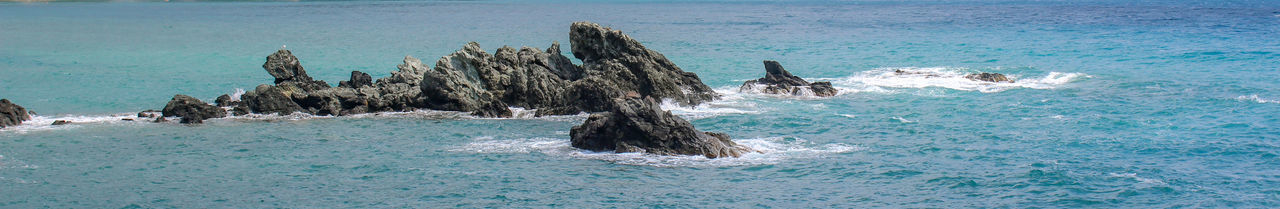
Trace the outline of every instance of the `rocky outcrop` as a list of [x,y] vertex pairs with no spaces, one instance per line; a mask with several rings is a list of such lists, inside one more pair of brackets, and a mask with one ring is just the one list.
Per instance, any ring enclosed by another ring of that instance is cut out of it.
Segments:
[[215,105],[219,107],[233,107],[239,105],[240,101],[237,99],[239,98],[233,99],[230,95],[224,94],[222,95],[221,95],[215,99]]
[[978,73],[966,75],[964,78],[977,81],[996,82],[1002,82],[1013,83],[1013,80],[1006,77],[1005,75],[997,73],[982,73]]
[[223,109],[203,102],[195,98],[186,95],[178,94],[173,97],[164,108],[162,111],[163,117],[181,117],[181,123],[201,123],[206,119],[226,117],[226,111]]
[[468,112],[481,117],[512,117],[511,106],[537,110],[538,115],[554,115],[606,111],[614,98],[625,92],[635,92],[641,96],[670,99],[682,104],[694,105],[717,98],[717,94],[699,80],[696,74],[683,71],[659,53],[648,49],[621,32],[583,21],[571,25],[570,39],[574,56],[582,60],[583,65],[575,65],[569,57],[564,56],[559,43],[554,43],[545,50],[529,47],[501,47],[491,54],[474,42],[464,45],[462,49],[442,57],[431,67],[408,55],[389,77],[374,80],[366,73],[353,71],[349,80],[340,82],[337,87],[331,87],[323,81],[312,80],[296,57],[288,50],[280,50],[267,57],[262,68],[275,78],[274,85],[262,85],[242,95],[237,103],[231,98],[217,100],[218,105],[232,105],[234,114],[290,114],[298,112],[316,115],[343,115],[385,111],[406,111],[418,109],[429,109]]
[[607,112],[593,114],[582,124],[571,128],[571,143],[573,147],[595,151],[636,152],[664,155],[701,155],[709,158],[728,157],[737,157],[752,150],[746,147],[738,145],[729,139],[728,134],[698,131],[687,121],[660,109],[658,102],[651,97],[640,97],[634,93],[623,98],[617,98],[612,101],[611,109]]
[[800,96],[812,96],[827,97],[836,95],[839,92],[828,82],[817,82],[811,83],[791,74],[782,67],[777,61],[767,60],[763,61],[767,75],[763,78],[747,81],[741,86],[739,91],[748,92],[757,91],[768,94],[786,94]]
[[[594,23],[586,22],[576,22],[571,25],[570,37],[573,55],[584,62],[582,66],[588,75],[598,77],[622,90],[638,92],[641,96],[669,99],[684,105],[695,105],[720,97],[711,88],[702,83],[696,74],[682,70],[660,53],[647,49],[637,41],[620,31],[602,27]],[[601,111],[592,107],[579,107],[585,111]],[[567,95],[572,97],[577,95]]]
[[21,106],[17,105],[6,99],[0,99],[0,129],[9,126],[13,126],[20,125],[23,121],[30,120],[30,116],[27,110]]

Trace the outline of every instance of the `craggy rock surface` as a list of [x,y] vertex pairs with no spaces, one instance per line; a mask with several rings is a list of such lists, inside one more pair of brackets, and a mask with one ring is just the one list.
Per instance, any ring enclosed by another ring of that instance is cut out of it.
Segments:
[[787,94],[801,96],[812,94],[811,96],[827,97],[836,95],[839,91],[831,86],[830,82],[817,82],[811,83],[791,74],[782,67],[777,61],[765,60],[764,63],[766,71],[766,77],[747,81],[740,87],[740,91],[758,91],[769,94]]
[[659,103],[650,97],[641,97],[633,95],[622,98],[615,98],[608,112],[592,114],[583,124],[573,127],[570,133],[572,146],[593,151],[637,152],[664,155],[701,155],[709,158],[728,157],[737,157],[751,150],[732,142],[726,134],[720,133],[698,131],[687,121],[659,108]]
[[20,125],[23,121],[30,120],[30,116],[27,110],[21,106],[17,105],[6,99],[0,99],[0,129],[9,126],[13,126]]
[[994,82],[1004,82],[1013,83],[1014,81],[1006,77],[1005,75],[997,73],[976,73],[974,74],[969,74],[964,77],[971,80],[979,81]]
[[694,105],[719,97],[693,73],[683,71],[659,53],[647,49],[629,36],[593,23],[577,22],[571,26],[570,36],[574,56],[583,60],[583,66],[575,65],[570,58],[563,55],[559,43],[554,43],[545,50],[529,47],[516,48],[503,46],[490,55],[477,43],[467,43],[463,48],[436,61],[433,68],[408,55],[391,75],[373,82],[371,77],[363,72],[353,71],[349,80],[340,82],[338,87],[332,87],[307,75],[299,60],[289,50],[281,50],[267,57],[263,68],[275,78],[275,85],[261,85],[241,96],[238,102],[228,98],[217,100],[219,105],[232,105],[234,114],[290,114],[298,112],[316,115],[343,115],[385,111],[408,111],[418,109],[430,109],[467,112],[484,117],[512,117],[511,106],[538,110],[538,115],[555,115],[607,111],[612,100],[625,92],[635,92],[642,96],[672,99],[682,104]]
[[162,111],[164,117],[181,117],[181,123],[202,123],[205,119],[226,117],[227,112],[223,109],[203,102],[195,98],[186,95],[178,94],[173,97],[164,108]]

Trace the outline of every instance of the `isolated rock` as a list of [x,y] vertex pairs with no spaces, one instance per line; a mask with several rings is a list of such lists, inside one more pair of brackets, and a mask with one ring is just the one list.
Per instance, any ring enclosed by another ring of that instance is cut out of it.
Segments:
[[53,125],[62,125],[71,124],[72,122],[65,120],[55,120],[55,121],[50,124]]
[[202,123],[203,120],[213,118],[220,118],[226,116],[226,111],[221,108],[205,103],[195,98],[186,95],[178,94],[173,97],[170,102],[166,105],[162,111],[164,117],[181,117],[181,123]]
[[766,77],[747,81],[741,86],[739,91],[747,92],[750,91],[758,91],[768,94],[787,94],[799,96],[805,96],[811,94],[811,96],[827,97],[836,95],[839,92],[828,82],[819,82],[811,83],[791,74],[782,67],[777,61],[765,60],[764,62],[766,73]]
[[30,120],[30,116],[25,108],[13,103],[6,99],[0,99],[0,129],[9,126],[13,126],[20,125],[23,121]]
[[152,109],[147,109],[149,110],[142,111],[137,114],[137,117],[146,118],[150,118],[159,117],[162,115],[161,111],[154,110]]
[[1013,83],[1013,80],[1006,77],[1005,75],[997,73],[987,73],[978,73],[966,75],[965,78],[972,80],[978,81],[995,82],[1004,82]]
[[729,139],[726,134],[720,133],[698,131],[687,121],[659,108],[659,103],[650,97],[641,98],[633,94],[624,98],[614,99],[614,104],[608,112],[592,114],[584,123],[571,129],[571,143],[573,147],[595,151],[640,152],[664,155],[701,155],[709,158],[726,157],[737,157],[752,150],[746,147],[738,145]]

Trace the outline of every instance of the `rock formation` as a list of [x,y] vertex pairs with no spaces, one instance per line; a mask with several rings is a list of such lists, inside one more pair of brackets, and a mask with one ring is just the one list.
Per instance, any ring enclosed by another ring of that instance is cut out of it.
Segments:
[[782,67],[777,61],[767,60],[763,61],[767,75],[763,78],[747,81],[740,87],[740,91],[753,91],[758,90],[763,93],[772,94],[787,94],[799,96],[809,95],[823,97],[827,97],[836,95],[838,91],[832,86],[830,82],[817,82],[811,83],[791,74]]
[[6,99],[0,99],[0,129],[9,126],[13,126],[20,125],[23,121],[30,120],[30,116],[25,108],[13,103]]
[[186,95],[178,94],[173,97],[170,102],[166,105],[162,111],[163,117],[181,117],[181,123],[201,123],[206,119],[226,117],[226,112],[224,109],[205,103],[195,98]]
[[570,36],[574,56],[583,60],[583,66],[576,65],[562,53],[558,42],[543,50],[530,47],[515,48],[503,46],[491,55],[474,42],[466,44],[463,48],[436,61],[434,67],[429,67],[417,59],[407,55],[391,76],[373,81],[367,73],[353,71],[349,80],[340,82],[338,87],[331,87],[322,81],[313,80],[306,72],[299,61],[290,51],[282,49],[269,56],[262,68],[275,78],[275,85],[262,85],[242,95],[238,103],[229,98],[217,100],[219,105],[234,106],[233,113],[288,114],[298,112],[316,115],[343,115],[383,111],[403,111],[426,109],[469,112],[481,117],[512,117],[510,106],[538,110],[538,115],[557,115],[608,110],[611,100],[628,91],[644,96],[672,99],[682,104],[694,105],[717,98],[716,94],[693,73],[683,71],[659,53],[647,49],[638,42],[619,31],[601,27],[593,23],[577,22],[571,26]]
[[1013,83],[1014,81],[1006,77],[1005,75],[997,73],[976,73],[974,74],[969,74],[964,77],[971,80],[979,81],[994,82],[1004,82]]
[[651,97],[640,97],[636,94],[614,99],[608,112],[592,114],[584,123],[571,129],[571,143],[573,147],[595,151],[636,152],[664,155],[701,155],[709,158],[726,157],[737,157],[751,150],[732,142],[726,134],[720,133],[698,131],[687,121],[659,108],[659,104]]

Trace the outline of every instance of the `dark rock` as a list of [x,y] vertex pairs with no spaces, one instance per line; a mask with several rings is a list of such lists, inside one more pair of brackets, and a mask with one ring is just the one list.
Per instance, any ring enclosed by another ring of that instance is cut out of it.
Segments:
[[24,108],[6,99],[0,99],[0,129],[9,126],[13,126],[20,125],[23,121],[30,120],[30,116],[28,111]]
[[359,71],[352,71],[349,81],[340,81],[339,87],[352,88],[358,88],[371,86],[373,85],[373,81],[370,75]]
[[148,118],[158,117],[162,114],[161,111],[154,110],[150,109],[144,111],[142,111],[137,114],[137,117]]
[[233,100],[231,96],[225,94],[216,98],[215,101],[216,106],[221,107],[230,107],[237,106],[240,102],[237,100]]
[[[683,71],[660,53],[648,49],[635,40],[620,31],[602,27],[594,23],[586,22],[576,22],[571,25],[570,39],[574,56],[582,60],[584,70],[588,76],[599,76],[624,91],[635,91],[641,95],[672,100],[683,105],[695,105],[720,97],[711,88],[702,83],[696,74]],[[590,110],[594,107],[581,107],[583,109]],[[571,97],[577,95],[566,95]]]
[[567,57],[562,55],[562,51],[558,42],[554,42],[545,52],[545,58],[540,55],[539,59],[548,67],[550,71],[561,78],[561,79],[571,81],[581,79],[585,74],[584,68],[583,70],[581,66],[576,65]]
[[477,43],[471,41],[462,49],[442,58],[436,62],[435,68],[424,73],[421,88],[422,94],[428,98],[427,104],[430,109],[471,112],[476,115],[488,115],[493,114],[510,116],[509,110],[504,114],[499,110],[491,110],[496,106],[506,106],[485,86],[502,86],[504,81],[509,82],[509,77],[505,78],[494,69],[493,57],[481,49]]
[[125,121],[133,121],[136,119],[130,118],[123,118],[120,120]]
[[174,96],[162,111],[164,117],[172,117],[176,116],[181,118],[181,123],[202,123],[203,120],[213,118],[220,118],[226,116],[226,111],[221,108],[205,103],[195,98],[188,96],[179,94]]
[[56,120],[50,125],[63,125],[72,123],[72,122],[64,120]]
[[748,147],[738,145],[732,141],[724,133],[702,132],[697,130],[687,121],[660,109],[658,103],[650,97],[639,98],[637,93],[625,98],[615,98],[608,112],[592,114],[584,123],[571,129],[571,143],[573,147],[595,151],[612,150],[616,152],[642,152],[663,155],[701,155],[709,158],[726,157],[738,157],[742,154],[751,151]]
[[969,74],[964,77],[971,80],[979,81],[994,82],[1004,82],[1013,83],[1014,81],[1006,77],[1005,75],[997,73],[977,73],[975,74]]
[[813,91],[816,96],[823,97],[835,96],[838,92],[838,90],[834,88],[830,82],[815,82],[810,84],[810,90]]
[[293,93],[302,94],[301,90],[290,85],[272,86],[263,84],[258,86],[253,90],[245,93],[242,97],[242,106],[252,112],[256,113],[269,114],[273,113],[281,115],[287,115],[295,112],[299,112],[304,110],[301,106],[293,101]]
[[314,80],[308,75],[298,59],[287,50],[282,49],[266,57],[267,61],[263,64],[263,68],[271,75],[276,78],[274,83],[278,85],[287,84],[291,84],[297,87],[304,92],[329,88],[331,87],[323,81]]
[[825,97],[837,95],[838,91],[828,82],[819,82],[811,83],[791,74],[782,67],[777,61],[765,60],[764,63],[767,75],[763,78],[747,81],[741,86],[739,91],[747,92],[750,91],[758,91],[768,94],[787,94],[799,96],[804,96],[810,93],[814,96]]

